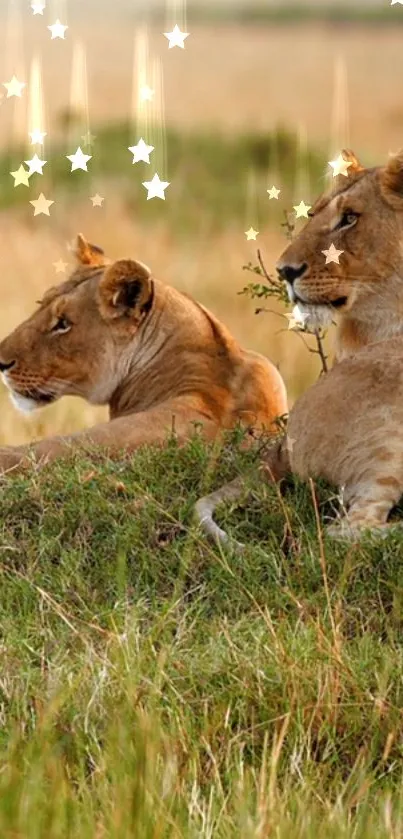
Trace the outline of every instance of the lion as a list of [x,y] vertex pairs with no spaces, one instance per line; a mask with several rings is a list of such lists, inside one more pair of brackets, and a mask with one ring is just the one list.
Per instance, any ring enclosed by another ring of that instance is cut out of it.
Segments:
[[157,280],[143,263],[129,259],[107,260],[101,248],[91,245],[79,234],[76,251],[79,265],[68,280],[47,291],[35,312],[0,343],[0,368],[3,379],[17,408],[26,412],[50,404],[64,395],[77,395],[96,405],[108,405],[110,421],[65,437],[50,437],[27,446],[7,447],[0,450],[0,471],[14,469],[32,462],[42,463],[66,456],[69,452],[96,446],[116,457],[122,451],[130,452],[144,444],[163,444],[172,428],[180,443],[189,438],[198,424],[205,439],[215,439],[221,431],[240,425],[252,429],[270,429],[275,427],[276,418],[287,413],[286,387],[277,368],[262,355],[242,349],[224,325],[192,298]]
[[[387,518],[403,494],[403,150],[390,158],[385,166],[365,169],[351,151],[343,151],[343,157],[349,164],[346,176],[339,175],[330,191],[321,196],[312,209],[310,219],[284,252],[277,265],[278,274],[286,282],[290,299],[307,316],[309,327],[324,326],[336,318],[336,346],[334,363],[330,371],[324,375],[297,400],[289,415],[286,435],[275,444],[262,468],[274,483],[292,473],[304,480],[322,478],[341,490],[344,510],[339,520],[326,527],[330,537],[357,541],[369,532],[384,536],[392,525]],[[229,538],[215,523],[212,516],[216,505],[223,500],[235,500],[246,491],[240,478],[198,502],[195,512],[205,531],[216,540],[226,542]],[[338,262],[326,260],[332,244],[339,251]]]

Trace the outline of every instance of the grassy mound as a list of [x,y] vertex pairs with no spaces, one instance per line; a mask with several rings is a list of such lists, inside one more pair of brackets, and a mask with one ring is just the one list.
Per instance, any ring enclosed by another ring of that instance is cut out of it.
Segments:
[[[197,436],[180,450],[172,440],[163,452],[145,450],[117,464],[101,458],[80,460],[1,480],[1,554],[0,835],[4,837],[209,837],[316,837],[397,837],[402,816],[402,654],[403,598],[402,539],[392,534],[384,543],[347,547],[329,542],[317,529],[316,506],[322,523],[335,503],[328,487],[316,486],[314,502],[310,487],[294,484],[282,497],[275,488],[259,486],[253,477],[260,454],[257,448],[245,453],[232,434],[220,453],[203,444]],[[219,520],[248,546],[241,557],[211,547],[192,524],[192,508],[196,497],[244,470],[253,495],[240,509],[220,509]],[[287,520],[294,539],[283,540]]]

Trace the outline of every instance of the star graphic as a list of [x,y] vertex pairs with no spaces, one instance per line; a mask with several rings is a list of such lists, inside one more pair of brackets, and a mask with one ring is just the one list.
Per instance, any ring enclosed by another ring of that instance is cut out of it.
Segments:
[[7,83],[3,83],[3,85],[7,90],[7,98],[11,98],[9,97],[16,96],[21,97],[22,93],[22,89],[26,86],[26,84],[18,81],[14,74],[11,81]]
[[85,155],[79,146],[77,150],[73,155],[65,155],[71,161],[72,165],[71,173],[72,172],[78,169],[81,169],[88,172],[87,166],[87,162],[93,157],[89,155]]
[[64,262],[61,258],[58,261],[53,263],[53,265],[57,274],[62,273],[64,274],[66,271],[67,266],[68,268],[68,263]]
[[292,313],[286,313],[286,315],[285,315],[288,320],[288,330],[292,330],[298,327],[299,325],[297,321]]
[[30,202],[34,207],[34,216],[40,214],[44,214],[48,216],[50,215],[49,208],[54,202],[54,201],[46,199],[43,193],[40,193],[39,197],[35,200],[31,200]]
[[403,0],[391,0],[391,4],[392,6],[396,4],[400,4],[403,5]]
[[36,15],[38,14],[43,15],[43,12],[45,8],[45,4],[44,3],[40,3],[32,2],[31,5],[32,11],[33,9],[33,14]]
[[103,203],[104,199],[104,197],[100,196],[97,192],[97,194],[89,199],[92,201],[93,207],[101,207]]
[[62,24],[58,18],[56,23],[47,27],[51,32],[51,40],[58,38],[65,39],[65,31],[67,30],[68,26]]
[[92,146],[93,145],[97,135],[93,135],[90,131],[87,131],[86,134],[82,135],[82,138],[84,145],[88,146]]
[[155,91],[148,86],[149,85],[145,85],[140,87],[139,95],[141,101],[151,101],[154,95]]
[[305,317],[301,317],[302,312],[297,315],[294,310],[292,313],[286,313],[286,317],[288,320],[288,330],[299,329],[303,329],[305,325]]
[[247,241],[254,240],[256,240],[257,235],[259,235],[259,232],[253,229],[253,227],[250,227],[248,231],[245,231],[245,236],[246,234]]
[[29,132],[29,136],[31,137],[31,144],[43,144],[43,139],[47,134],[47,132],[42,132],[38,129],[36,129],[32,132]]
[[297,326],[302,329],[305,329],[305,324],[309,317],[309,314],[302,312],[298,304],[296,304],[293,309],[292,314],[287,314],[286,316],[290,321],[293,320],[293,326],[288,326],[289,329],[293,328]]
[[188,37],[189,33],[185,33],[181,31],[176,23],[171,33],[163,33],[166,38],[168,39],[169,43],[169,49],[176,46],[180,47],[184,50],[184,40]]
[[333,168],[333,177],[340,175],[348,177],[348,168],[352,165],[350,161],[345,160],[341,153],[335,161],[329,161],[329,165]]
[[304,203],[304,201],[301,201],[299,205],[293,207],[293,210],[294,208],[296,214],[296,218],[298,218],[303,217],[308,218],[308,212],[311,208],[311,206]]
[[21,164],[18,170],[10,173],[14,179],[14,187],[21,185],[29,186],[29,182],[30,172],[27,171],[22,164]]
[[42,168],[48,161],[40,160],[37,154],[30,160],[24,161],[29,167],[29,176],[35,173],[43,174]]
[[149,164],[150,162],[149,156],[155,147],[147,145],[143,139],[141,138],[135,146],[129,147],[129,151],[133,153],[133,164],[141,161],[145,162]]
[[339,264],[339,256],[345,252],[342,250],[337,250],[333,243],[332,243],[329,249],[321,251],[325,255],[326,259],[326,264],[333,262]]
[[267,190],[270,200],[273,199],[278,199],[279,193],[280,195],[281,190],[276,188],[274,185],[272,188]]
[[150,200],[152,198],[157,197],[165,200],[165,196],[164,191],[170,184],[170,182],[165,182],[160,180],[158,174],[155,174],[152,180],[141,184],[148,190],[147,200]]

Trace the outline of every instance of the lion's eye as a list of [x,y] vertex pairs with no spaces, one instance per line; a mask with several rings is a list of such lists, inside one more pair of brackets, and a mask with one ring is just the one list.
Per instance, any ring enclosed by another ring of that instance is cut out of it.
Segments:
[[62,316],[60,316],[54,325],[51,330],[51,332],[56,333],[54,332],[60,333],[67,332],[71,327],[71,323],[66,317]]
[[340,223],[340,227],[343,227],[348,226],[354,224],[357,219],[359,218],[359,214],[351,210],[346,210],[343,214]]

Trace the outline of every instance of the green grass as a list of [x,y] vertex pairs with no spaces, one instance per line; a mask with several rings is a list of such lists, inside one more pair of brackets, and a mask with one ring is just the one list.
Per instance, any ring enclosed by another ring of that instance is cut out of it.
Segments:
[[[266,194],[269,166],[274,167],[285,197],[291,205],[291,190],[294,185],[297,167],[303,165],[311,182],[313,195],[322,191],[327,158],[319,150],[311,149],[303,156],[299,156],[297,135],[281,127],[272,133],[229,136],[211,133],[202,134],[182,133],[170,129],[166,135],[167,164],[165,173],[161,167],[162,162],[155,157],[152,167],[138,162],[134,167],[128,147],[136,142],[135,133],[127,123],[94,128],[96,139],[93,148],[84,151],[93,155],[87,173],[80,171],[71,172],[71,165],[65,155],[76,147],[74,141],[46,151],[47,163],[42,177],[32,176],[29,187],[20,186],[16,188],[9,172],[16,170],[28,155],[21,147],[10,150],[0,157],[0,209],[24,203],[28,213],[32,215],[32,208],[27,202],[38,197],[40,190],[59,199],[59,193],[88,195],[90,177],[93,191],[103,178],[114,178],[116,189],[133,216],[140,216],[145,223],[168,219],[176,234],[186,237],[202,228],[204,234],[226,228],[234,220],[245,220],[247,185],[250,172],[254,171],[259,197],[257,208],[265,219],[270,212],[274,221],[282,219],[281,208],[273,207]],[[146,193],[142,183],[154,174],[156,168],[161,178],[171,182],[165,201],[144,201]],[[146,139],[158,149],[162,147],[162,140],[149,131]],[[77,130],[76,146],[80,143],[82,130]],[[61,115],[64,121],[73,119],[73,114]]]
[[[322,22],[330,24],[360,24],[377,25],[382,24],[395,26],[403,23],[403,17],[399,11],[399,6],[391,8],[389,0],[385,4],[379,0],[378,4],[365,2],[341,3],[335,3],[330,0],[324,0],[320,3],[298,2],[287,2],[283,0],[276,2],[253,2],[253,0],[245,0],[244,3],[207,3],[196,2],[191,5],[189,12],[189,23],[216,23],[269,24],[296,24],[318,22]],[[157,21],[163,20],[163,8],[149,9],[149,16]]]
[[386,4],[370,5],[364,2],[353,4],[336,4],[325,1],[319,4],[278,2],[278,4],[256,3],[251,2],[235,7],[231,5],[209,5],[197,4],[191,9],[190,20],[197,22],[235,22],[245,24],[296,24],[318,22],[322,22],[330,24],[363,24],[376,25],[383,24],[396,26],[403,23],[403,16],[392,9]]
[[[251,484],[260,451],[242,451],[232,434],[218,457],[196,437],[180,450],[172,440],[163,452],[146,449],[116,464],[99,456],[2,479],[1,506],[0,836],[16,839],[66,838],[248,837],[347,837],[377,839],[402,835],[403,593],[402,539],[393,534],[383,543],[348,548],[324,539],[323,552],[310,488],[296,483],[282,496],[273,488]],[[242,557],[209,546],[192,524],[192,510],[196,497],[244,470],[254,493],[239,509],[221,509],[218,519],[248,546]],[[334,505],[330,488],[320,485],[314,490],[322,524]],[[291,523],[294,541],[283,544],[286,519]]]

